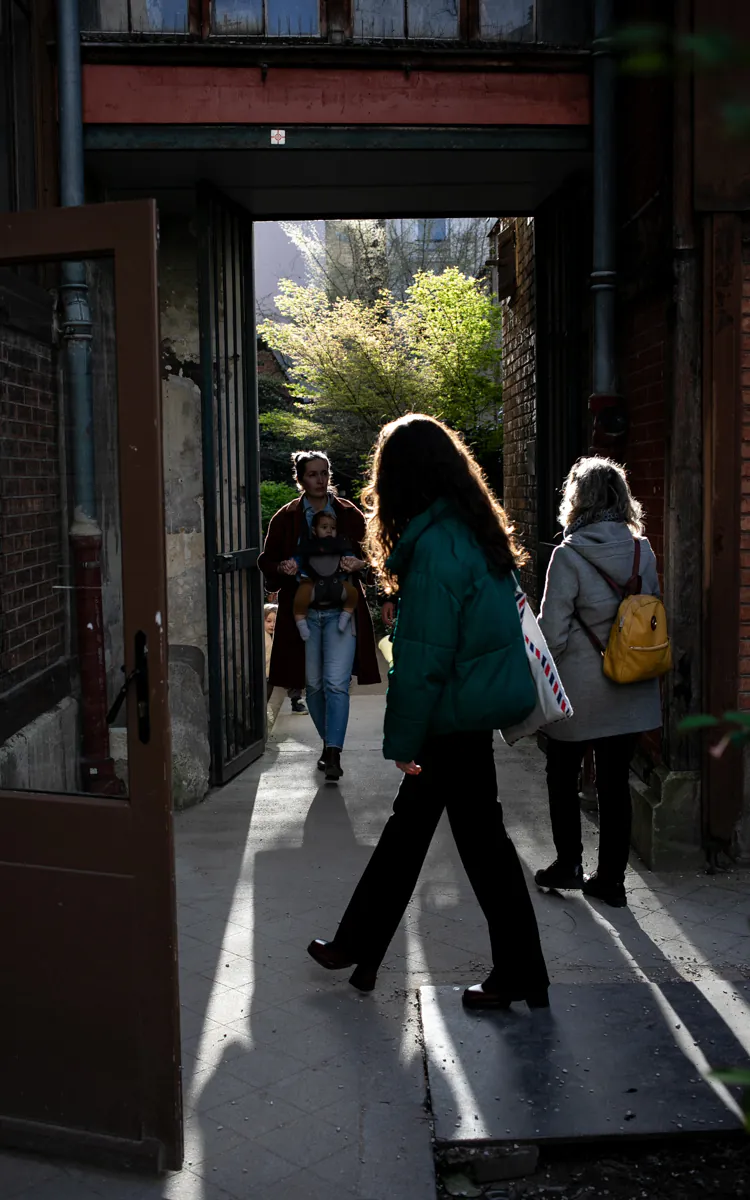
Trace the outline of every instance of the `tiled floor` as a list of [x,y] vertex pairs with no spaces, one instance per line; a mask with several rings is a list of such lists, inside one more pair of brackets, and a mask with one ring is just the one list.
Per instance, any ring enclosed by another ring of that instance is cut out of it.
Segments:
[[[342,784],[339,789],[322,787],[312,751],[318,747],[309,718],[281,714],[264,760],[201,806],[177,818],[186,1122],[185,1168],[157,1182],[6,1155],[0,1157],[0,1200],[86,1200],[104,1196],[109,1200],[253,1200],[275,1196],[289,1200],[432,1200],[435,1194],[416,992],[421,984],[478,981],[487,962],[487,936],[446,827],[441,827],[405,921],[372,996],[362,998],[342,978],[319,971],[303,951],[312,936],[330,936],[389,810],[398,775],[378,753],[383,697],[366,692],[355,694]],[[559,982],[689,978],[708,995],[741,1040],[750,1048],[750,877],[746,871],[712,878],[699,873],[657,876],[635,866],[629,881],[631,905],[628,910],[595,909],[579,896],[534,896],[552,975]],[[551,857],[541,762],[534,747],[498,752],[499,782],[508,825],[530,872]]]

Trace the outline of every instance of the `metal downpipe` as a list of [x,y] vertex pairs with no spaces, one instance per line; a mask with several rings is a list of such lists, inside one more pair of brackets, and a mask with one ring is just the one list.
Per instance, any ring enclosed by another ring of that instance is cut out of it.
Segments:
[[592,393],[589,406],[595,417],[594,444],[601,447],[617,444],[625,433],[625,417],[618,392],[616,338],[616,82],[617,65],[614,54],[613,37],[615,19],[614,0],[594,0],[593,83],[593,267],[591,281],[593,308],[593,334]]
[[[61,272],[62,333],[71,416],[74,478],[74,514],[70,532],[73,567],[78,656],[81,681],[82,785],[84,792],[102,795],[120,795],[125,790],[116,775],[110,754],[103,621],[101,556],[102,532],[98,522],[96,501],[92,367],[92,323],[85,263],[64,262]],[[59,142],[61,205],[68,208],[85,204],[79,8],[78,0],[57,0]]]

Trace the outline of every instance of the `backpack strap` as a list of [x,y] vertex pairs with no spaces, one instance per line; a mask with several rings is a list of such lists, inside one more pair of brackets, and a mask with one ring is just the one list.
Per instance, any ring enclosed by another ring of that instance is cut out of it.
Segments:
[[573,609],[573,613],[574,619],[578,622],[594,649],[603,657],[606,653],[606,649],[603,644],[589,626],[584,622],[577,609]]
[[[617,584],[608,574],[591,562],[574,546],[569,547],[579,554],[599,574],[616,594],[621,602],[630,596],[639,595],[642,590],[642,578],[640,574],[641,543],[640,538],[634,536],[634,552],[633,569],[630,579],[623,585]],[[606,652],[606,648],[590,627],[583,620],[578,610],[574,608],[573,616],[580,625],[594,649],[604,658]]]
[[621,601],[630,596],[640,594],[642,589],[642,578],[640,572],[641,543],[639,538],[634,538],[634,554],[633,567],[631,576],[624,585],[618,584],[604,571],[586,558],[576,546],[570,544],[570,548],[586,561],[605,581],[619,598]]

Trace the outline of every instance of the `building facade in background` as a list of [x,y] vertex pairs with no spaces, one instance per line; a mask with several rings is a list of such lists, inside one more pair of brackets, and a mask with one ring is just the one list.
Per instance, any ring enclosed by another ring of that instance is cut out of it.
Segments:
[[[505,500],[532,557],[525,583],[537,597],[556,532],[557,490],[572,460],[591,446],[626,460],[659,558],[675,637],[676,671],[665,692],[665,737],[643,743],[636,842],[649,861],[730,850],[745,838],[744,772],[737,754],[715,761],[677,731],[684,714],[748,704],[750,606],[743,575],[750,568],[743,440],[746,371],[748,154],[745,145],[722,142],[722,107],[732,99],[732,76],[620,79],[607,194],[616,199],[617,389],[590,406],[597,338],[590,284],[596,199],[592,186],[592,7],[583,0],[438,4],[200,0],[136,6],[111,0],[81,6],[83,89],[88,200],[154,197],[159,207],[162,386],[170,658],[176,679],[173,719],[184,748],[182,797],[190,803],[223,776],[212,726],[220,719],[230,759],[245,735],[227,680],[251,679],[257,666],[232,660],[243,621],[221,615],[222,589],[234,588],[237,612],[252,572],[253,541],[221,551],[220,511],[234,530],[255,527],[254,490],[236,466],[254,461],[256,350],[251,322],[283,277],[305,277],[281,222],[317,222],[327,245],[348,220],[371,221],[419,251],[417,265],[437,266],[461,230],[485,228],[483,215],[492,211],[490,261],[497,295],[505,307]],[[0,280],[5,386],[0,525],[3,586],[0,709],[7,717],[2,781],[12,785],[21,762],[34,763],[37,782],[54,788],[63,766],[38,755],[51,713],[78,712],[76,649],[65,593],[67,564],[66,399],[60,387],[54,285],[18,273]],[[53,9],[40,1],[3,0],[0,202],[7,210],[57,203]],[[666,16],[679,31],[724,24],[738,40],[750,37],[733,5],[674,2]],[[118,572],[118,516],[102,479],[99,490],[107,521],[105,597]],[[107,649],[108,687],[115,689],[122,659],[114,614]],[[643,2],[620,10],[619,20],[665,20],[663,6]],[[97,403],[105,415],[110,375],[102,366]],[[106,312],[106,280],[90,283]]]

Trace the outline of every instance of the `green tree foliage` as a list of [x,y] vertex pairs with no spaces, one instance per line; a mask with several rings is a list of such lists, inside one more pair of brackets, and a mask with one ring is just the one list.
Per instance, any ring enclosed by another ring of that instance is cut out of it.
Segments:
[[341,297],[373,303],[384,288],[398,300],[404,300],[408,288],[420,272],[431,270],[439,273],[450,265],[470,276],[477,276],[484,265],[487,253],[486,218],[478,217],[442,220],[403,218],[350,220],[343,219],[320,222],[283,222],[281,226],[298,251],[305,265],[307,283],[318,287],[330,297]]
[[264,480],[260,486],[262,522],[263,535],[265,536],[270,521],[276,511],[296,498],[299,494],[297,490],[291,483],[287,483]]
[[333,454],[365,455],[383,424],[410,411],[423,411],[439,417],[466,434],[480,450],[498,446],[501,417],[500,346],[501,312],[481,283],[452,266],[440,273],[419,272],[402,302],[383,289],[372,303],[344,297],[330,299],[323,288],[283,281],[276,303],[283,320],[266,320],[259,330],[268,345],[290,360],[289,389],[298,402],[295,412],[321,425],[328,432],[327,443]]
[[296,405],[283,378],[260,375],[258,381],[258,395],[260,442],[260,460],[261,476],[263,480],[289,485],[291,480],[291,456],[294,451],[312,446],[324,447],[328,431],[317,421],[313,419],[311,406]]

